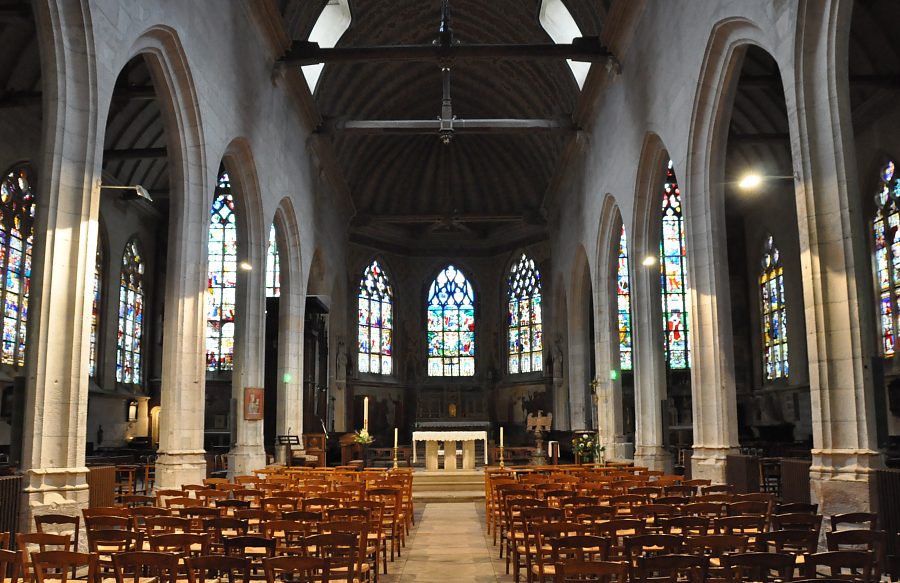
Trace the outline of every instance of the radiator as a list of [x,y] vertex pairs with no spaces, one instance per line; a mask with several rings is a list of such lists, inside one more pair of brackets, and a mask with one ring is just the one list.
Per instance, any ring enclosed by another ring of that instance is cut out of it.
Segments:
[[[9,532],[13,537],[18,529],[19,513],[22,485],[22,476],[4,476],[0,478],[0,532]],[[12,540],[10,544],[15,544]]]
[[89,507],[106,507],[115,505],[116,473],[116,466],[95,466],[89,468],[87,483],[89,487]]
[[811,460],[784,458],[781,461],[781,490],[783,503],[810,503],[810,472]]

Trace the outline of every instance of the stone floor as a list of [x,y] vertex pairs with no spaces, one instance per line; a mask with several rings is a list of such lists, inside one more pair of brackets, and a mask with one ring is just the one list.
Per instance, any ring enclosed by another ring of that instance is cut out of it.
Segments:
[[445,581],[480,583],[497,582],[509,583],[513,581],[512,576],[505,575],[505,560],[498,559],[499,550],[487,536],[484,518],[484,501],[477,502],[443,503],[427,503],[416,505],[416,525],[411,532],[402,556],[389,565],[389,575],[379,577],[379,582],[388,583],[438,582]]

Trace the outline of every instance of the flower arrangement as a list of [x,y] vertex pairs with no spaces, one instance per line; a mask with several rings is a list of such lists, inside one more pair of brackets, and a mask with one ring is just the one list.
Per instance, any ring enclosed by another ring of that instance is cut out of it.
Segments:
[[605,452],[605,447],[595,441],[596,434],[582,434],[572,439],[572,444],[573,450],[582,460],[589,461],[600,458],[602,453]]
[[364,445],[368,445],[374,442],[374,437],[365,429],[361,429],[355,433],[354,442],[360,444]]

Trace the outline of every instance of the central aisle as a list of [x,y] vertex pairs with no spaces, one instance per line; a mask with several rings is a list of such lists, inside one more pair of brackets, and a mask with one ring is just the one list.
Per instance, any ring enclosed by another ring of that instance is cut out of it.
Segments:
[[495,574],[491,554],[498,551],[490,546],[485,537],[485,525],[476,508],[476,502],[466,503],[427,503],[402,558],[395,575],[384,577],[384,581],[397,581],[403,583],[444,581],[481,583],[505,581],[506,577],[499,579]]

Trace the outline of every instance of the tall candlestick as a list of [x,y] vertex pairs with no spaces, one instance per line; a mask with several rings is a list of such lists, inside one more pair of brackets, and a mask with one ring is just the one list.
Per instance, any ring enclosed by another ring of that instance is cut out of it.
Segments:
[[394,434],[394,448],[397,448],[398,446],[398,428],[395,427]]
[[503,447],[504,445],[504,429],[501,425],[500,430],[500,447]]
[[369,411],[369,398],[366,396],[364,399],[364,410],[363,429],[368,431]]

